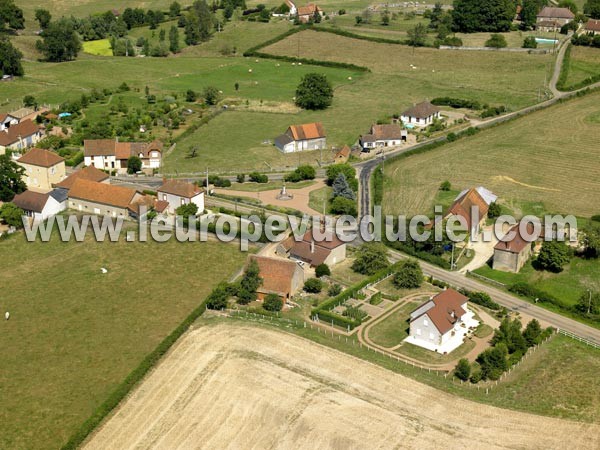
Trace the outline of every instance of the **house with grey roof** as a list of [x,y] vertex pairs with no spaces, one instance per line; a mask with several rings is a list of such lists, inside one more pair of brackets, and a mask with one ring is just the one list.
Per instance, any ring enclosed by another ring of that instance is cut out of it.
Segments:
[[432,124],[437,119],[441,118],[440,108],[432,104],[428,100],[415,105],[402,113],[401,118],[402,123],[408,128],[419,127],[425,127]]

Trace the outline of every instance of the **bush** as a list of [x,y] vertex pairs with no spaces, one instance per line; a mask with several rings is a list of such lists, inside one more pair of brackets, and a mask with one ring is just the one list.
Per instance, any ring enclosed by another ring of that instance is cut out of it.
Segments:
[[495,33],[490,36],[490,37],[485,43],[486,48],[487,47],[496,48],[506,48],[508,44],[504,36],[500,34]]
[[331,272],[329,266],[325,263],[320,263],[315,269],[315,273],[316,277],[320,278],[324,276],[330,276]]
[[538,45],[536,40],[534,36],[529,36],[525,38],[523,43],[522,48],[526,48],[533,49],[537,48]]
[[501,214],[501,207],[498,203],[494,202],[492,202],[489,206],[488,213],[488,217],[492,219],[499,217]]
[[570,262],[570,250],[564,242],[554,241],[544,241],[539,254],[535,262],[537,266],[543,270],[545,270],[557,273],[562,271],[564,266]]
[[488,294],[484,292],[475,292],[473,293],[468,293],[466,294],[469,298],[470,301],[481,306],[486,307],[492,310],[496,311],[501,309],[501,307],[498,303],[494,302]]
[[339,196],[335,197],[331,203],[331,211],[333,214],[344,215],[356,216],[358,214],[356,201],[346,198]]
[[500,106],[496,107],[489,107],[484,110],[481,114],[481,118],[485,118],[497,116],[507,111],[506,107],[504,106]]
[[283,307],[283,301],[277,294],[271,293],[265,297],[263,304],[263,308],[268,311],[275,312],[281,311]]
[[221,95],[218,89],[214,87],[209,86],[204,89],[203,94],[204,100],[207,105],[215,105],[220,101],[220,97]]
[[357,251],[357,256],[352,265],[352,271],[366,275],[372,275],[381,270],[388,268],[390,266],[387,255],[388,252],[386,247],[382,244],[377,242],[372,242],[370,243],[365,243],[360,246]]
[[471,375],[471,366],[468,360],[463,358],[458,361],[454,371],[454,375],[461,380],[467,381]]
[[457,98],[449,97],[437,97],[430,102],[435,105],[442,106],[449,106],[456,109],[461,108],[476,110],[482,109],[481,103],[477,101]]
[[236,178],[237,182],[240,183],[244,183],[246,178],[245,174],[238,174]]
[[451,189],[451,182],[446,180],[440,184],[439,190],[444,191],[450,191]]
[[249,174],[249,180],[253,182],[260,183],[268,183],[269,179],[267,175],[261,174],[257,172],[253,172]]
[[397,288],[404,289],[415,289],[420,287],[423,282],[423,274],[420,266],[417,260],[411,259],[405,261],[399,268],[398,272],[394,276],[393,283]]
[[322,281],[320,279],[316,278],[311,278],[305,281],[303,289],[305,292],[312,293],[319,293],[322,291],[323,285]]
[[342,292],[342,287],[338,284],[334,284],[330,286],[328,290],[328,296],[330,297],[334,297],[338,295]]
[[213,290],[209,295],[206,301],[206,307],[213,310],[221,310],[227,308],[228,304],[228,299],[230,296],[228,287],[228,283],[223,282],[218,285]]

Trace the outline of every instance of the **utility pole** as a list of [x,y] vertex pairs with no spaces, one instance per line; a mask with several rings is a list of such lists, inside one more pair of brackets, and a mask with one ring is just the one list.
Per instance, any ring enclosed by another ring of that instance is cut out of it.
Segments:
[[588,307],[588,314],[590,314],[591,310],[591,306],[592,294],[591,289],[588,289],[589,296]]
[[209,183],[209,170],[207,166],[206,171],[206,188],[207,196],[210,196]]

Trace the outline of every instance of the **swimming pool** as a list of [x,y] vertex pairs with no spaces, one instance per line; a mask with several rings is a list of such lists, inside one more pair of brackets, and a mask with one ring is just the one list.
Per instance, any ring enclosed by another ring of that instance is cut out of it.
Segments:
[[536,37],[535,40],[538,43],[554,44],[558,42],[559,41],[555,39],[543,38]]

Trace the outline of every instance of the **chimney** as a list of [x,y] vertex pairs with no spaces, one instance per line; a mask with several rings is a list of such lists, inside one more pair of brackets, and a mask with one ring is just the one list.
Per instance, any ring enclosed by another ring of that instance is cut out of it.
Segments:
[[311,240],[310,247],[310,248],[311,253],[315,253],[314,252],[315,247],[314,240]]
[[167,178],[164,176],[163,175],[162,182],[164,185],[167,181]]

